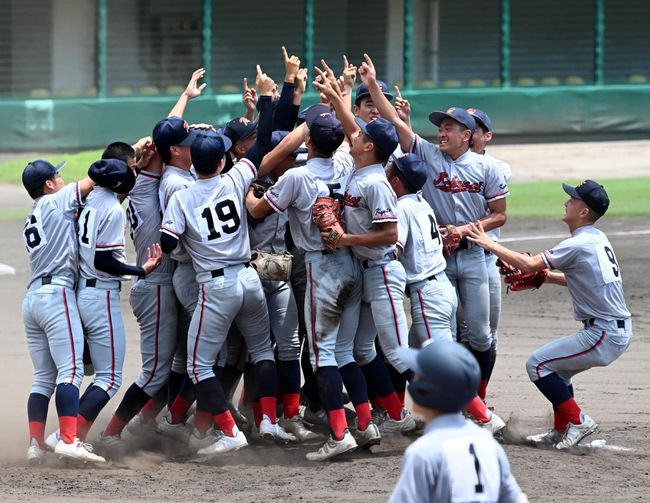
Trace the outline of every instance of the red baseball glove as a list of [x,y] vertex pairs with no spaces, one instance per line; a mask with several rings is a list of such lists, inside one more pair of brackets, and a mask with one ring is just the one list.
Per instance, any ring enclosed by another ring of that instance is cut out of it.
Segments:
[[[541,287],[549,273],[549,269],[544,269],[540,271],[532,272],[524,272],[518,269],[501,259],[497,259],[496,264],[499,268],[499,273],[504,277],[504,281],[507,285],[507,293],[510,291],[517,291],[533,289],[537,289]],[[524,252],[528,255],[532,255],[529,252]]]
[[327,232],[328,236],[324,241],[328,250],[332,251],[335,250],[338,242],[344,233],[343,223],[341,217],[340,204],[338,200],[330,197],[318,197],[312,208],[312,219],[322,232]]

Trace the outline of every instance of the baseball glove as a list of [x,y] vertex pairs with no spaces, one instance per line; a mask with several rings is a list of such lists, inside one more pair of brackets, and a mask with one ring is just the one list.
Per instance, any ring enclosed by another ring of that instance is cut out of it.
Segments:
[[460,244],[461,240],[460,234],[454,225],[448,225],[440,228],[440,234],[442,238],[443,252],[444,256],[449,256],[457,250]]
[[256,270],[261,280],[289,281],[292,267],[292,255],[286,252],[282,254],[269,253],[258,249],[259,250],[252,250],[250,264]]
[[324,240],[327,249],[331,251],[335,250],[338,242],[344,233],[343,223],[341,217],[341,211],[339,201],[331,197],[322,196],[317,198],[312,208],[312,220],[319,228],[323,232],[327,232],[328,236]]
[[271,183],[259,179],[255,179],[250,185],[256,198],[262,198],[264,194],[272,185]]
[[[532,272],[524,272],[518,269],[501,259],[497,259],[496,264],[499,268],[499,273],[504,277],[504,281],[507,285],[507,294],[510,291],[517,291],[533,289],[539,289],[544,282],[550,270],[544,269],[540,271]],[[528,255],[532,255],[529,252],[524,252]]]

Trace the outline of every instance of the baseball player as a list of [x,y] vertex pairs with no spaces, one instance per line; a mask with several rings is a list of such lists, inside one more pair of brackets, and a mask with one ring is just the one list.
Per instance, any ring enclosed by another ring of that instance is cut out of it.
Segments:
[[[356,89],[353,111],[354,115],[366,123],[378,118],[381,116],[365,82],[362,82]],[[377,81],[382,93],[387,100],[391,101],[393,98],[386,83],[382,81],[378,80]]]
[[498,443],[485,431],[463,418],[460,413],[474,395],[480,379],[480,370],[474,357],[466,348],[455,342],[440,340],[426,346],[422,349],[400,348],[400,355],[417,376],[408,389],[414,403],[414,410],[426,419],[425,434],[406,449],[401,476],[390,498],[390,502],[462,502],[477,501],[486,502],[523,503],[528,501],[511,472],[506,454]]
[[[378,444],[382,436],[371,420],[365,378],[359,370],[353,355],[354,336],[358,325],[361,293],[359,265],[347,248],[331,251],[327,249],[321,238],[319,227],[312,221],[312,209],[319,195],[327,196],[342,189],[341,182],[335,178],[336,169],[333,155],[343,142],[344,132],[340,122],[330,112],[329,107],[320,105],[308,109],[305,123],[291,133],[270,155],[283,156],[292,151],[305,139],[308,150],[308,160],[306,166],[289,170],[265,193],[263,198],[247,205],[252,217],[259,218],[274,211],[281,213],[287,212],[291,234],[296,245],[305,252],[307,283],[305,303],[305,318],[308,324],[308,338],[311,361],[316,377],[323,407],[327,413],[331,432],[330,437],[317,452],[307,453],[307,460],[323,461],[355,449],[360,444],[365,447]],[[344,382],[358,415],[357,441],[349,431],[343,403],[342,388]]]
[[[110,449],[118,446],[121,433],[126,425],[165,384],[168,378],[176,345],[177,321],[177,303],[172,284],[173,267],[169,256],[164,256],[160,266],[152,273],[143,278],[137,278],[131,287],[130,302],[140,329],[140,345],[142,360],[142,371],[134,383],[130,386],[100,438],[101,445]],[[136,165],[136,150],[128,144],[119,142],[110,145],[104,152],[102,158],[121,159],[131,166],[136,166],[140,171],[134,187],[128,194],[127,219],[137,256],[136,265],[142,265],[147,261],[149,245],[160,241],[159,229],[162,219],[159,200],[159,184],[162,168],[162,161],[158,155],[154,155],[153,145],[150,138],[146,138],[139,160]]]
[[[216,133],[200,136],[192,143],[191,156],[198,178],[196,185],[173,194],[163,218],[161,242],[164,251],[169,253],[181,239],[192,259],[200,287],[199,296],[188,334],[187,369],[196,387],[197,409],[190,445],[200,455],[218,454],[240,449],[248,444],[246,438],[237,427],[230,412],[222,389],[212,369],[231,325],[234,321],[245,338],[255,369],[263,418],[259,426],[259,436],[286,442],[297,439],[280,427],[276,418],[276,372],[269,334],[268,312],[259,277],[248,265],[250,249],[244,199],[249,186],[258,173],[257,167],[270,146],[272,114],[271,96],[274,84],[257,66],[257,83],[260,94],[260,117],[256,141],[245,158],[235,164],[227,174],[220,176],[225,163],[224,155],[230,146],[230,139]],[[212,429],[213,422],[219,429]]]
[[79,408],[79,388],[83,379],[83,331],[77,307],[74,288],[78,274],[78,254],[74,216],[93,187],[93,180],[88,177],[66,186],[59,173],[65,162],[54,165],[44,160],[34,160],[24,168],[22,176],[23,185],[34,201],[32,209],[27,217],[23,233],[24,240],[29,259],[31,278],[23,303],[23,317],[29,350],[34,367],[34,379],[27,405],[30,441],[26,459],[31,465],[44,461],[44,433],[50,397],[55,392],[60,438],[54,445],[54,451],[57,456],[102,464],[105,459],[92,453],[92,448],[77,439],[77,416]]
[[[433,112],[428,118],[439,127],[438,145],[430,143],[414,133],[399,117],[397,112],[383,95],[376,81],[376,73],[370,57],[364,55],[365,61],[360,68],[360,72],[380,113],[396,125],[402,150],[418,154],[428,164],[429,174],[421,195],[432,206],[438,217],[438,221],[444,228],[443,242],[454,235],[459,245],[448,248],[450,253],[447,262],[446,274],[458,292],[460,303],[464,306],[470,349],[477,359],[481,372],[481,381],[478,391],[479,396],[485,397],[491,361],[491,336],[489,324],[489,285],[484,251],[465,238],[470,223],[480,219],[487,230],[502,226],[506,219],[506,198],[509,193],[506,181],[493,165],[469,149],[470,140],[475,129],[475,119],[463,108],[453,107],[444,112]],[[477,418],[494,433],[504,429],[505,423],[495,414],[482,414]]]
[[[603,232],[595,228],[594,224],[609,208],[609,199],[604,188],[593,180],[587,180],[575,188],[563,183],[563,189],[571,197],[565,203],[565,213],[562,219],[568,226],[571,236],[554,247],[534,256],[515,252],[493,241],[484,231],[480,222],[470,225],[468,231],[471,240],[490,251],[517,271],[509,278],[506,274],[506,280],[515,290],[542,286],[543,282],[567,286],[573,302],[574,318],[583,324],[582,330],[547,344],[533,352],[525,365],[531,380],[552,404],[554,411],[554,427],[547,433],[528,437],[528,441],[554,446],[558,449],[565,449],[578,444],[583,438],[597,430],[598,424],[581,410],[574,398],[572,378],[575,374],[596,366],[607,366],[621,356],[628,347],[632,337],[631,315],[625,304],[620,267],[612,246]],[[528,276],[527,280],[522,279],[522,274]]]

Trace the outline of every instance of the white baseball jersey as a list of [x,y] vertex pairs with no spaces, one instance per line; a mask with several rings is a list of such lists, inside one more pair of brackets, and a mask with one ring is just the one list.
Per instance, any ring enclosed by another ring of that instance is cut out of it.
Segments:
[[397,202],[398,218],[398,240],[397,244],[402,250],[399,259],[404,267],[407,277],[407,284],[423,280],[444,271],[446,267],[446,261],[443,255],[442,241],[438,231],[438,226],[432,207],[418,194],[408,194],[399,198]]
[[427,162],[429,173],[422,190],[423,197],[434,209],[441,225],[463,225],[480,219],[488,215],[487,203],[507,197],[509,192],[507,183],[503,175],[496,167],[481,156],[469,150],[454,160],[440,151],[439,146],[427,141],[415,134],[411,150]]
[[111,251],[114,258],[121,262],[126,263],[125,248],[125,237],[126,215],[120,204],[117,194],[109,189],[101,187],[95,187],[88,197],[84,208],[79,215],[77,232],[78,236],[80,264],[80,276],[90,279],[95,278],[106,280],[127,280],[127,276],[116,276],[96,269],[94,265],[95,251]]
[[[384,168],[381,164],[375,164],[360,169],[356,169],[348,179],[344,196],[345,200],[344,218],[347,232],[351,234],[363,234],[372,230],[375,224],[397,222],[397,198],[387,180]],[[376,247],[369,247],[355,246],[351,247],[354,254],[360,259],[378,260],[395,251],[395,245],[385,245]]]
[[[195,183],[196,178],[192,172],[173,166],[166,166],[161,178],[159,190],[160,202],[161,211],[164,213],[171,198],[174,193],[191,186]],[[190,257],[184,247],[180,242],[171,254],[171,259],[179,262],[186,263],[190,261]]]
[[[510,166],[507,162],[498,159],[484,152],[483,158],[494,165],[500,173],[501,172],[507,184],[509,184],[512,177],[512,171]],[[501,230],[500,226],[496,228],[486,232],[493,240],[498,241],[500,238]],[[487,204],[486,200],[485,205],[486,212],[488,211]]]
[[[152,244],[160,242],[160,229],[162,218],[160,206],[159,191],[160,174],[141,171],[134,187],[128,194],[128,204],[126,212],[131,238],[134,244],[137,256],[136,264],[141,267],[148,260],[148,249]],[[160,273],[173,273],[173,267],[170,257],[165,254],[160,265],[156,270]]]
[[250,261],[250,248],[245,203],[245,196],[249,186],[257,174],[257,169],[249,160],[244,158],[238,162],[227,173],[207,179],[199,179],[192,187],[174,193],[164,214],[161,231],[179,239],[183,243],[191,258],[196,273],[206,272]]
[[350,154],[350,146],[345,140],[332,156],[334,164],[334,179],[342,179],[347,177],[353,173],[355,169],[354,161]]
[[[286,251],[286,243],[285,238],[288,219],[287,214],[275,212],[266,216],[262,222],[252,225],[249,221],[249,232],[251,249],[257,249],[272,253],[282,253]],[[269,177],[265,177],[264,181],[274,182]]]
[[45,276],[65,276],[75,279],[78,274],[78,257],[75,221],[74,220],[76,210],[83,204],[80,196],[78,182],[67,185],[57,192],[53,194],[41,196],[34,201],[32,209],[25,222],[23,237],[28,254],[31,274],[30,285],[35,279]]
[[612,246],[603,232],[590,225],[586,225],[575,230],[571,236],[554,247],[542,253],[542,257],[549,268],[564,272],[573,303],[575,320],[585,320],[591,318],[598,318],[606,320],[624,319],[631,316],[626,306],[623,292],[621,271]]
[[427,424],[424,435],[408,447],[405,454],[401,476],[390,498],[390,503],[407,502],[417,503],[434,502],[465,503],[469,502],[500,503],[512,503],[517,501],[522,492],[510,470],[509,462],[503,450],[490,433],[465,419],[459,414],[444,414]]
[[264,197],[271,207],[278,213],[282,214],[286,212],[293,240],[297,248],[306,251],[321,251],[325,249],[318,226],[312,222],[312,208],[318,196],[328,196],[330,188],[339,187],[332,190],[341,192],[342,183],[335,178],[334,162],[332,158],[313,158],[308,160],[305,166],[291,169],[284,173],[274,185],[267,190]]

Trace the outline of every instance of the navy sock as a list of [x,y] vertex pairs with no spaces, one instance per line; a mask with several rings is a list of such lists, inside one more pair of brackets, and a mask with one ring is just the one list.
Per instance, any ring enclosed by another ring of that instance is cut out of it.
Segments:
[[228,408],[224,393],[218,380],[216,377],[211,377],[199,382],[195,385],[197,405],[197,410],[207,412],[212,416],[225,412]]
[[382,357],[378,354],[370,363],[361,367],[361,368],[364,373],[368,387],[369,393],[369,397],[372,399],[384,397],[395,391],[392,380],[392,377],[387,366]]
[[39,393],[30,393],[28,400],[27,406],[28,418],[29,422],[39,422],[44,423],[46,422],[48,409],[50,398]]
[[349,395],[351,401],[354,406],[359,404],[368,402],[368,390],[365,377],[361,369],[357,363],[353,362],[341,367],[339,370],[342,380]]
[[79,406],[79,414],[83,416],[88,422],[94,422],[102,409],[108,402],[110,398],[108,394],[102,389],[92,384],[86,391],[80,401]]
[[320,367],[315,373],[322,405],[326,411],[338,410],[343,408],[342,389],[342,379],[338,368],[334,366],[327,366],[325,367]]
[[271,360],[264,360],[254,364],[254,378],[256,382],[256,388],[252,396],[258,400],[262,397],[276,397],[277,375],[276,373],[275,362]]
[[120,404],[114,413],[118,418],[127,423],[139,412],[150,399],[149,395],[141,388],[137,384],[133,383],[126,392]]
[[571,384],[567,386],[567,388],[572,398],[573,396],[574,398],[574,388],[572,384]]
[[241,378],[243,371],[236,367],[227,364],[219,371],[219,379],[222,387],[227,397],[231,398],[236,388],[237,384]]
[[58,416],[76,417],[79,410],[79,390],[75,385],[71,384],[62,383],[57,385],[55,393],[55,400]]
[[288,394],[300,393],[300,362],[296,359],[291,361],[278,361],[277,365],[280,384],[283,393]]
[[390,376],[391,381],[394,389],[397,393],[404,393],[406,389],[406,384],[410,377],[412,380],[412,371],[408,370],[400,374],[390,363],[385,363],[388,369]]
[[496,348],[492,348],[491,354],[490,365],[488,371],[488,375],[487,379],[490,380],[495,366],[497,354]]
[[556,407],[572,397],[572,396],[568,388],[562,379],[555,373],[551,373],[533,382],[549,401]]
[[489,378],[491,359],[492,347],[486,351],[480,351],[470,348],[470,350],[475,357],[479,365],[480,370],[481,374],[481,380],[486,380]]
[[188,377],[190,376],[185,375],[184,379],[178,393],[179,396],[183,397],[186,401],[190,403],[194,401],[196,396],[193,381]]
[[167,382],[167,404],[169,408],[177,396],[186,377],[186,373],[178,373],[171,370]]

